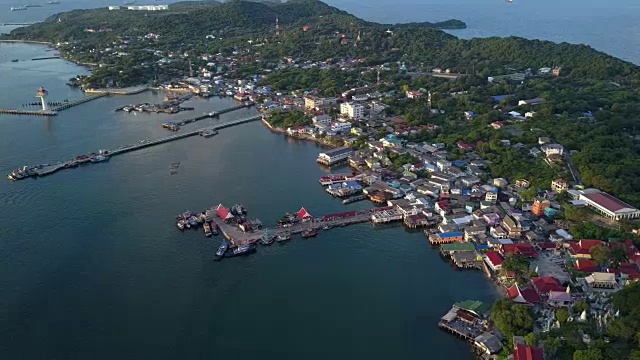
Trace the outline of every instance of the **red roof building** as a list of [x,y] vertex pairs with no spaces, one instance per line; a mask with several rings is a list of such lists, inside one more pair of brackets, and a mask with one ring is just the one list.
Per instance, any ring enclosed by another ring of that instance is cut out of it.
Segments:
[[312,215],[306,211],[307,210],[303,207],[302,207],[297,214],[297,217],[302,220],[304,220],[312,218]]
[[598,212],[610,218],[615,220],[640,218],[640,211],[632,206],[620,200],[609,194],[602,192],[598,192],[583,196],[580,197],[586,201],[586,204],[594,209]]
[[549,276],[544,276],[542,277],[533,277],[531,280],[534,288],[539,295],[547,294],[552,291],[564,291],[565,289],[560,282],[560,281],[553,277]]
[[526,257],[533,258],[537,257],[537,253],[531,244],[527,243],[516,243],[514,244],[502,244],[501,247],[502,252],[505,256],[508,254],[521,255]]
[[215,210],[218,217],[219,217],[223,220],[228,220],[232,218],[233,218],[233,216],[228,209],[227,209],[221,204],[219,204],[216,208]]
[[544,360],[543,352],[543,348],[533,347],[523,344],[517,344],[513,354],[513,360]]
[[575,261],[574,266],[577,272],[593,272],[597,271],[597,265],[595,261],[594,260],[586,259],[579,259]]
[[491,251],[487,252],[484,258],[485,261],[493,271],[496,271],[500,269],[502,264],[504,260],[503,256],[499,253],[495,251]]
[[530,288],[526,288],[520,289],[517,283],[507,289],[507,296],[515,303],[530,306],[535,304],[541,302],[541,299],[534,289]]
[[591,257],[590,253],[590,249],[596,246],[604,245],[604,242],[600,240],[593,240],[583,239],[575,243],[575,242],[570,244],[570,252],[576,257],[590,259]]

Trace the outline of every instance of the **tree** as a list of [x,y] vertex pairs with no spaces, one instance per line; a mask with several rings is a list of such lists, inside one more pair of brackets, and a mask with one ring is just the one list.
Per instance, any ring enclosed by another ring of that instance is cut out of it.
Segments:
[[524,337],[525,341],[526,344],[533,347],[537,347],[538,346],[539,338],[538,334],[531,332]]
[[565,324],[568,320],[570,316],[569,312],[565,309],[560,309],[555,312],[555,316],[557,321],[561,324]]
[[600,349],[589,349],[587,350],[578,350],[574,352],[573,360],[604,360],[604,357]]
[[592,247],[589,251],[589,252],[593,260],[600,266],[602,266],[609,263],[610,257],[610,252],[609,248],[602,245]]
[[510,337],[514,335],[525,335],[533,329],[533,318],[531,314],[531,310],[527,307],[523,305],[514,304],[510,299],[502,299],[495,302],[491,314],[491,319],[499,330],[506,336]]
[[580,302],[576,302],[573,307],[573,311],[580,314],[584,311],[589,311],[590,307],[589,303],[588,303],[585,301],[578,301]]

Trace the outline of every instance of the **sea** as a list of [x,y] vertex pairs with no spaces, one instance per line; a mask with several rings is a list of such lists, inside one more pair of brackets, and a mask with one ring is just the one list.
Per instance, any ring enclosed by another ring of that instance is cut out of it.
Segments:
[[[47,177],[14,182],[0,181],[0,359],[183,359],[210,358],[228,359],[283,358],[320,359],[333,358],[472,359],[469,345],[437,328],[437,323],[454,302],[471,299],[493,302],[500,294],[481,272],[455,270],[418,232],[409,232],[398,226],[373,227],[367,224],[331,229],[312,239],[295,238],[290,243],[259,248],[254,255],[215,262],[212,258],[222,238],[205,238],[201,230],[180,232],[175,226],[175,216],[185,210],[200,211],[213,205],[243,203],[251,216],[268,225],[303,206],[314,216],[372,207],[368,202],[344,205],[324,192],[317,179],[329,171],[314,162],[321,147],[269,132],[259,121],[222,130],[210,139],[194,137],[114,157],[107,162],[66,170]],[[126,104],[163,101],[164,93],[148,92],[136,95],[104,97],[64,111],[54,118],[0,115],[0,174],[4,175],[17,167],[65,160],[100,149],[108,149],[168,135],[160,124],[235,105],[227,98],[193,99],[184,104],[195,110],[172,115],[133,114],[113,111]],[[88,70],[60,59],[30,60],[56,53],[40,45],[0,44],[0,108],[29,108],[40,85],[48,89],[50,101],[72,100],[83,96],[81,92],[64,84],[68,79]],[[383,11],[362,5],[358,16],[386,22],[419,20],[436,21],[456,16],[471,25],[467,31],[490,36],[496,25],[482,27],[483,14],[434,2],[433,10],[408,14],[401,1]],[[58,5],[45,5],[20,12],[0,12],[0,22],[38,21],[54,12],[49,6],[62,10],[108,2],[64,1]],[[594,47],[637,62],[638,56],[626,50],[635,44],[631,25],[615,42],[589,43]],[[254,114],[255,110],[245,109],[185,126],[189,130]],[[516,11],[519,1],[510,4],[498,1],[490,7],[495,11]],[[555,29],[568,35],[582,31],[559,23]],[[540,16],[542,12],[523,11],[521,17]],[[576,1],[575,18],[586,11]],[[506,26],[508,36],[522,28]],[[616,16],[622,20],[634,6],[630,7]],[[179,162],[178,172],[172,175],[171,164]],[[621,21],[613,20],[606,26],[619,27]],[[0,6],[21,5],[0,0]],[[354,2],[340,2],[347,11]]]

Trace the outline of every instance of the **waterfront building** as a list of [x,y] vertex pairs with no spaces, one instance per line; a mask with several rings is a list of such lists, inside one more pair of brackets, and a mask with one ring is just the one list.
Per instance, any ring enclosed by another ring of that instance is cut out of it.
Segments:
[[458,242],[462,242],[464,238],[464,232],[453,231],[455,232],[448,232],[437,234],[433,234],[429,235],[429,240],[431,244],[442,244]]
[[325,165],[332,165],[348,159],[353,152],[352,148],[344,147],[338,148],[326,151],[319,154],[317,161],[318,162]]
[[501,266],[504,261],[504,257],[499,253],[495,251],[490,251],[485,254],[484,259],[484,260],[491,269],[495,272],[501,269]]

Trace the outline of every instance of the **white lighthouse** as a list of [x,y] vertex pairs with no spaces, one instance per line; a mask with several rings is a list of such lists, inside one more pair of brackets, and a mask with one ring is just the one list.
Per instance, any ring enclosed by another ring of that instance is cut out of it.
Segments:
[[48,107],[46,100],[46,96],[48,95],[48,91],[41,86],[38,90],[35,96],[41,99],[42,109],[42,111],[47,111],[49,110]]

